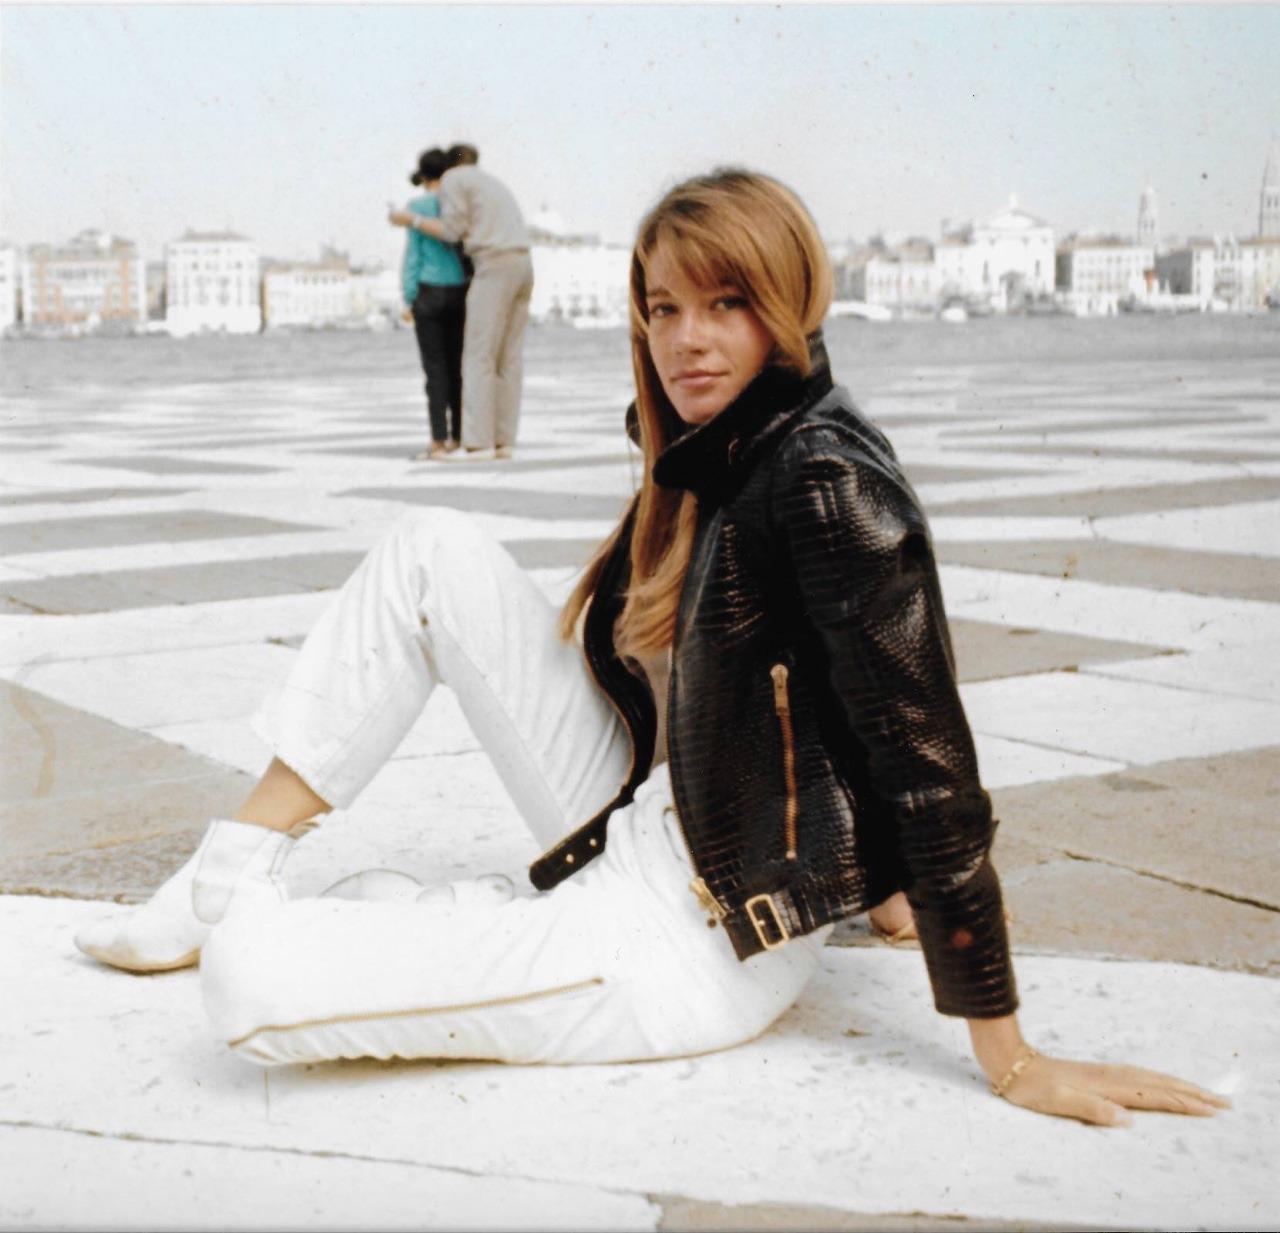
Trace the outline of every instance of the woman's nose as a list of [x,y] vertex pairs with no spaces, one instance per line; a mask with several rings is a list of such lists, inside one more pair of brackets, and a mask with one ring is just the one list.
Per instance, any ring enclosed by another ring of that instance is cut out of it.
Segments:
[[676,343],[682,350],[700,350],[706,346],[706,323],[702,315],[696,312],[686,311],[679,315],[676,331]]

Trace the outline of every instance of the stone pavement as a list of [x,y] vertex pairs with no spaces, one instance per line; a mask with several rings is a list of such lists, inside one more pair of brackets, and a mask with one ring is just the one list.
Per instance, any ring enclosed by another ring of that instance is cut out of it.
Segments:
[[[1233,1094],[1237,1107],[1209,1123],[1147,1116],[1126,1132],[1103,1132],[1029,1115],[988,1096],[967,1056],[963,1025],[933,1014],[918,953],[874,944],[860,920],[838,929],[821,977],[763,1039],[725,1054],[647,1065],[552,1070],[472,1064],[348,1064],[260,1072],[217,1047],[203,1025],[195,973],[131,978],[81,959],[69,940],[79,922],[145,896],[185,855],[212,815],[229,811],[266,758],[244,721],[361,554],[406,507],[441,503],[471,511],[557,597],[622,507],[639,465],[619,431],[629,386],[625,349],[550,331],[532,335],[519,457],[507,464],[414,464],[423,409],[407,349],[355,374],[112,382],[109,376],[10,386],[0,423],[0,1043],[0,1227],[650,1228],[1273,1227],[1280,1219],[1274,1168],[1280,1116],[1280,907],[1276,831],[1280,743],[1280,358],[931,363],[866,360],[866,326],[835,323],[830,339],[836,370],[894,441],[931,515],[965,698],[1001,823],[996,852],[1011,909],[1025,1025],[1031,1040],[1077,1056],[1125,1059],[1176,1071]],[[500,870],[519,878],[535,851],[448,691],[443,689],[362,799],[302,841],[286,870],[292,894],[313,894],[353,868],[392,865],[431,881]]]

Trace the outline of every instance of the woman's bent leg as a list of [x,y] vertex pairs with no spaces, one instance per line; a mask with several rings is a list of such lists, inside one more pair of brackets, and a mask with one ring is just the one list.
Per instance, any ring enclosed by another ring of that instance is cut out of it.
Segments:
[[709,930],[688,885],[691,872],[686,851],[664,810],[670,793],[661,776],[642,787],[636,803],[611,818],[609,845],[598,860],[545,895],[471,907],[305,900],[225,921],[207,944],[200,968],[206,1006],[217,1034],[242,1056],[266,1064],[362,1057],[470,1058],[522,1063],[610,1062],[677,1056],[730,1047],[758,1035],[791,1004],[818,965],[821,937],[804,938],[740,964],[722,930]]
[[440,507],[404,515],[369,553],[305,641],[289,679],[262,707],[254,723],[281,761],[293,769],[317,795],[338,808],[348,805],[394,752],[440,681],[453,687],[467,719],[537,841],[548,847],[608,802],[624,781],[630,764],[630,742],[609,701],[593,681],[579,647],[558,637],[556,610],[505,549],[463,514]]

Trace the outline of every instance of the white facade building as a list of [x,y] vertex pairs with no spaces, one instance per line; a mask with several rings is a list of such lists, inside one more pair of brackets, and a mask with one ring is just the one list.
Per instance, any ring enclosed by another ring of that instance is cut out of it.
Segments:
[[17,318],[18,278],[18,264],[16,248],[7,244],[0,244],[0,333],[14,326]]
[[1157,279],[1174,295],[1192,297],[1206,309],[1214,298],[1216,281],[1216,253],[1214,240],[1194,240],[1160,255],[1156,260]]
[[402,307],[402,288],[399,270],[376,263],[350,271],[350,311],[353,318],[374,326],[392,324],[399,319]]
[[315,262],[266,263],[262,283],[262,307],[264,328],[295,327],[317,327],[352,319],[355,315],[352,273],[345,257],[334,254]]
[[1266,239],[1280,239],[1280,144],[1273,138],[1270,145],[1264,171],[1259,203],[1259,216],[1258,237]]
[[1012,196],[1009,205],[977,223],[947,232],[936,250],[940,294],[944,297],[955,295],[987,302],[1001,311],[1025,297],[1051,295],[1055,286],[1055,258],[1053,229],[1047,222],[1020,208]]
[[1077,237],[1060,246],[1056,256],[1056,283],[1065,300],[1078,314],[1112,314],[1118,311],[1120,300],[1145,298],[1149,289],[1148,277],[1154,278],[1155,259],[1151,246],[1130,243],[1116,237]]
[[1258,238],[1242,240],[1238,248],[1239,271],[1237,281],[1240,309],[1254,311],[1269,307],[1280,307],[1280,238]]
[[849,292],[854,300],[899,311],[931,311],[936,307],[939,296],[940,278],[933,247],[925,241],[909,241],[903,244],[872,253],[851,275]]
[[166,245],[166,322],[171,334],[184,335],[205,331],[224,331],[230,333],[251,333],[259,331],[262,325],[258,252],[252,241],[233,233],[198,233],[189,231],[181,238]]
[[626,247],[603,244],[591,238],[563,238],[546,236],[535,241],[530,250],[535,275],[529,316],[537,321],[563,321],[580,324],[601,325],[624,324],[627,319],[629,295],[630,252]]
[[61,247],[44,244],[30,246],[21,264],[23,321],[29,327],[88,328],[145,325],[146,316],[145,266],[134,243],[97,230],[86,230]]

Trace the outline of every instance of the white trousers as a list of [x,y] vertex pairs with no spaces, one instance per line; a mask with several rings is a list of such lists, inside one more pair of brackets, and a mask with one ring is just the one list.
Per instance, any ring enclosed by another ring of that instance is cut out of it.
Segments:
[[[462,1058],[565,1063],[635,1060],[713,1051],[757,1036],[793,1002],[817,966],[826,929],[740,963],[722,929],[710,927],[688,886],[694,872],[673,809],[665,765],[610,820],[606,852],[552,891],[486,905],[299,900],[224,920],[203,948],[201,971],[206,1007],[215,1029],[238,1053],[265,1064],[361,1057]],[[554,608],[504,550],[463,514],[429,508],[403,517],[358,568],[304,643],[289,679],[264,705],[254,722],[277,756],[334,806],[348,805],[396,748],[439,682],[448,683],[539,845],[549,847],[608,802],[629,773],[631,749],[625,730],[586,667],[580,648],[558,638]]]

